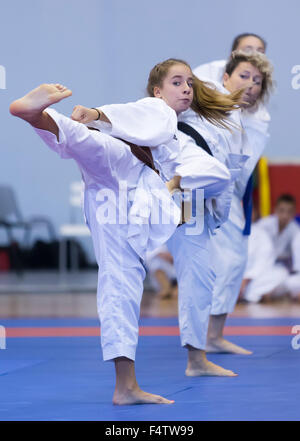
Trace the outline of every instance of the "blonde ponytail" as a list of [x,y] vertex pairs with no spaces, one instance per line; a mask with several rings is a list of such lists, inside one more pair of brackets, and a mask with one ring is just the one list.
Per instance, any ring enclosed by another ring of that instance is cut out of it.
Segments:
[[230,112],[238,109],[242,102],[242,97],[244,89],[241,89],[230,94],[222,93],[217,90],[213,83],[210,83],[202,81],[195,76],[194,77],[193,84],[194,96],[191,108],[202,118],[204,118],[213,124],[220,127],[229,129],[231,127],[235,127],[235,124],[229,121]]

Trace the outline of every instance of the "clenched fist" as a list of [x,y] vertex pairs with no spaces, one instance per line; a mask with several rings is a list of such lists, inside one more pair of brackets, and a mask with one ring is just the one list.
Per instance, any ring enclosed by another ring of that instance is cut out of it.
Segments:
[[73,120],[81,123],[86,124],[98,119],[99,114],[98,113],[95,109],[88,108],[80,105],[78,105],[74,107],[71,117]]

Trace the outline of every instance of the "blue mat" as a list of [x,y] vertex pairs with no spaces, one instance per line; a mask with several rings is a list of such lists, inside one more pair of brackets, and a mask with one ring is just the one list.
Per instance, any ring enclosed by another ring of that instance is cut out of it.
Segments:
[[[239,377],[231,378],[203,377],[195,378],[185,377],[186,351],[181,348],[178,337],[140,337],[136,365],[137,377],[140,385],[144,390],[163,395],[176,401],[174,405],[151,405],[114,407],[111,402],[114,386],[114,374],[113,363],[103,363],[98,337],[46,338],[7,338],[7,350],[0,350],[0,420],[52,420],[151,421],[256,420],[300,420],[299,398],[300,394],[299,372],[300,350],[293,350],[291,344],[292,336],[233,336],[230,340],[254,351],[253,356],[245,356],[222,354],[212,354],[207,357],[214,362],[239,373]],[[6,326],[44,326],[98,326],[97,320],[60,319],[34,320],[1,320],[1,324]],[[287,325],[300,324],[300,319],[232,319],[231,325]],[[176,319],[142,319],[141,324],[147,326],[177,325]]]

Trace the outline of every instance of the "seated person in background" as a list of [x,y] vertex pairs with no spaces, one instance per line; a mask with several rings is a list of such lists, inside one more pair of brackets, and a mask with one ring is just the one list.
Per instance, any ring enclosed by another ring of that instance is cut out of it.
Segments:
[[282,283],[286,276],[285,271],[276,271],[275,266],[275,262],[276,258],[274,245],[268,233],[259,225],[258,218],[258,214],[256,209],[253,205],[252,218],[251,235],[249,236],[248,247],[248,258],[239,296],[239,300],[245,300],[248,302],[257,302],[269,299],[269,293],[271,292]]
[[150,278],[150,282],[152,286],[158,293],[159,297],[163,299],[177,296],[177,292],[176,275],[172,256],[168,250],[167,246],[164,245],[147,254],[146,259],[146,266],[149,273]]
[[300,230],[299,226],[295,219],[296,211],[296,200],[291,194],[283,194],[277,199],[274,214],[260,219],[258,223],[270,236],[275,248],[276,262],[281,263],[291,270],[292,268],[292,244],[295,237]]
[[257,222],[253,224],[253,229],[250,237],[248,263],[245,273],[241,293],[244,299],[254,302],[280,297],[287,294],[295,300],[300,300],[300,229],[297,223],[294,219],[296,210],[296,202],[294,197],[288,194],[283,194],[277,200],[274,214],[261,219]]

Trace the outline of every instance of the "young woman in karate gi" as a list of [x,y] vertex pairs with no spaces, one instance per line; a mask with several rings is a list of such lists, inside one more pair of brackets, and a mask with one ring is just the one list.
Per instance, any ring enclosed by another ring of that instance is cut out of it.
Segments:
[[[206,203],[204,230],[200,235],[189,235],[190,226],[186,224],[178,228],[168,242],[169,248],[173,255],[177,274],[179,290],[179,319],[182,345],[188,349],[188,361],[185,375],[191,376],[210,375],[231,376],[235,375],[232,371],[224,369],[209,362],[206,357],[205,351],[211,305],[216,303],[212,296],[215,289],[221,286],[220,281],[224,270],[228,277],[236,277],[235,273],[231,274],[231,270],[236,270],[236,258],[231,263],[228,251],[231,232],[224,237],[224,242],[220,239],[220,234],[226,227],[226,221],[230,211],[231,200],[238,201],[237,212],[244,219],[240,198],[237,194],[245,191],[245,186],[257,160],[261,145],[259,144],[253,152],[249,144],[246,131],[236,130],[229,131],[212,124],[204,118],[200,118],[197,113],[190,109],[180,114],[179,120],[189,124],[205,138],[215,156],[221,161],[226,164],[231,174],[231,184],[218,198],[207,198]],[[240,58],[238,64],[242,62],[247,64],[247,68],[253,67],[251,62],[259,66],[262,72],[271,68],[263,55],[253,55],[246,53],[239,53]],[[245,104],[253,99],[252,88],[247,82],[242,80],[241,84],[231,91],[245,87],[243,98]],[[233,128],[242,125],[242,116],[240,110],[231,113],[229,122]],[[238,235],[233,240],[235,250],[244,239]],[[271,84],[267,84],[259,98],[263,99],[268,92]],[[210,237],[210,232],[221,226],[214,236]],[[237,267],[242,271],[243,261],[243,256]],[[243,255],[241,246],[237,253]],[[268,77],[264,74],[264,80]]]
[[[214,158],[202,152],[192,143],[185,158],[185,165],[190,162],[194,168],[183,166],[181,154],[176,136],[177,128],[177,115],[188,108],[192,100],[193,85],[187,77],[191,78],[191,72],[189,68],[185,80],[179,85],[168,78],[168,99],[146,98],[135,103],[105,106],[98,110],[92,110],[94,120],[100,116],[101,133],[90,130],[82,124],[65,117],[48,107],[71,95],[71,91],[60,85],[43,85],[11,104],[10,112],[30,123],[46,144],[63,158],[74,158],[80,168],[85,185],[85,216],[92,235],[99,270],[97,303],[101,324],[101,338],[104,360],[114,360],[116,370],[116,386],[113,399],[114,404],[161,403],[173,403],[165,398],[142,391],[136,382],[134,361],[138,335],[138,319],[145,272],[142,260],[146,252],[164,243],[174,231],[179,221],[179,211],[173,202],[163,182],[169,180],[176,174],[181,178],[181,184],[186,188],[206,188],[209,194],[218,195],[229,185],[230,175],[226,167]],[[127,142],[151,147],[154,163],[159,175],[133,155]],[[239,95],[234,93],[225,103],[224,112],[231,110],[238,103]],[[85,114],[81,105],[74,109],[73,118],[82,121]],[[160,209],[168,222],[154,222],[151,216],[157,214]],[[109,222],[103,222],[105,209],[110,214]],[[104,209],[100,203],[108,199]],[[121,200],[121,191],[126,197]]]
[[228,220],[217,232],[212,241],[214,266],[216,277],[213,293],[213,298],[210,322],[208,331],[207,352],[223,352],[245,354],[252,353],[224,339],[223,332],[227,315],[233,311],[238,297],[247,260],[247,249],[248,237],[245,233],[245,218],[242,205],[242,200],[250,177],[265,147],[268,136],[268,122],[261,117],[261,105],[268,96],[273,87],[272,76],[272,68],[266,56],[256,51],[251,52],[235,51],[227,65],[223,80],[224,87],[230,92],[245,87],[244,102],[241,117],[242,126],[252,151],[250,158],[245,162],[242,173],[235,183],[234,192]]
[[[174,257],[179,286],[179,317],[182,345],[188,348],[190,364],[187,370],[187,375],[199,375],[200,370],[202,375],[234,375],[232,371],[226,370],[210,362],[206,359],[204,351],[199,349],[205,346],[211,298],[212,285],[214,278],[209,263],[208,240],[208,224],[213,229],[222,222],[228,213],[231,197],[224,198],[217,208],[212,201],[213,197],[219,196],[222,192],[217,193],[216,184],[212,188],[206,181],[206,185],[202,186],[207,203],[203,233],[190,236],[186,235],[186,229],[191,229],[190,225],[184,225],[178,228],[169,245]],[[195,108],[197,117],[209,119],[216,124],[222,125],[226,122],[229,111],[234,109],[232,100],[232,96],[223,94],[205,85],[193,77],[190,67],[183,61],[171,59],[156,65],[150,73],[147,90],[149,95],[165,100],[180,115],[186,104],[190,105]],[[185,188],[191,188],[190,179],[200,173],[202,166],[193,159],[195,154],[201,155],[204,161],[208,160],[209,155],[194,143],[193,139],[181,132],[177,132],[181,148],[181,165],[177,167],[176,173],[181,176],[180,187]],[[75,110],[77,119],[85,123],[96,117],[95,112],[79,106]],[[213,161],[211,164],[211,170],[212,176],[216,174]],[[177,238],[179,235],[182,239],[178,245],[171,246],[171,242],[178,244]],[[191,273],[196,273],[194,284],[191,279]],[[239,91],[236,95],[236,101],[242,96]],[[205,315],[205,319],[201,319],[201,313]],[[232,170],[232,176],[237,171]],[[210,299],[204,298],[208,294]],[[185,287],[188,282],[190,287]],[[201,266],[201,277],[199,270]],[[174,89],[179,92],[174,93]],[[182,261],[178,256],[182,256]],[[197,320],[192,320],[194,316]]]
[[[168,242],[168,246],[174,258],[179,290],[179,319],[181,343],[187,350],[188,360],[185,372],[187,376],[236,376],[234,372],[208,361],[205,353],[207,334],[212,301],[212,295],[215,279],[213,267],[211,248],[211,236],[217,227],[227,220],[233,195],[234,183],[241,173],[245,161],[249,158],[250,152],[248,144],[243,139],[243,133],[240,126],[240,113],[237,109],[226,115],[226,127],[217,118],[210,122],[208,114],[202,115],[194,106],[179,115],[179,121],[187,123],[194,129],[203,136],[215,157],[227,166],[231,175],[231,183],[218,197],[205,193],[205,203],[203,231],[196,232],[196,225],[184,224],[178,228]],[[222,86],[218,86],[223,98],[228,92]],[[180,139],[183,146],[188,136],[182,133]],[[205,97],[199,100],[204,105]],[[199,88],[203,87],[204,82],[200,82]],[[217,106],[217,97],[215,99],[215,111]],[[160,90],[153,91],[159,96]],[[194,83],[200,81],[195,78]]]

